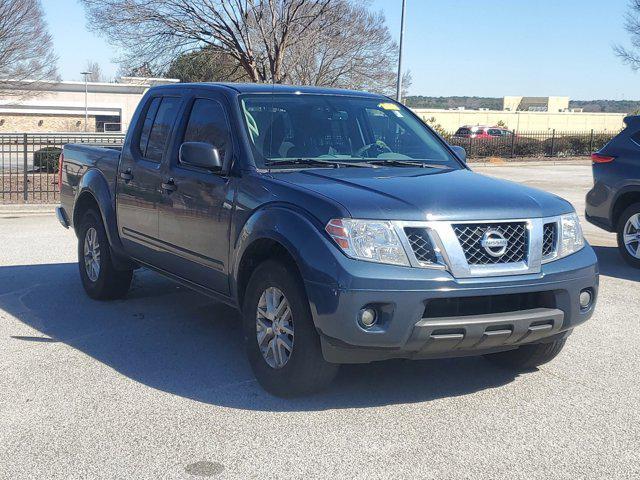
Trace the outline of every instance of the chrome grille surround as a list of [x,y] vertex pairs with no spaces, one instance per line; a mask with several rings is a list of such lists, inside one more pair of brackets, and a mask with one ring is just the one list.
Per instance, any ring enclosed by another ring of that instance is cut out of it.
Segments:
[[[407,254],[411,267],[447,270],[456,278],[489,277],[540,273],[542,264],[554,260],[557,256],[560,233],[560,217],[547,217],[546,218],[460,221],[396,221],[392,222]],[[469,261],[455,229],[467,228],[477,224],[505,229],[518,223],[525,232],[524,254],[506,257],[511,261],[500,261],[489,263],[476,263]],[[425,262],[420,249],[414,251],[415,239],[410,240],[408,235],[418,229],[424,232],[422,237],[431,241],[437,262]],[[543,256],[545,225],[555,224],[555,242],[550,251],[548,245]]]

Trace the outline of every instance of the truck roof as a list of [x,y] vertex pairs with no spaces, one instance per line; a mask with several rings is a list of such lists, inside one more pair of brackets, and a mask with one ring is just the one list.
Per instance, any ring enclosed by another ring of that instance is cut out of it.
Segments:
[[155,88],[169,89],[174,88],[189,87],[189,86],[201,88],[218,88],[222,87],[234,90],[239,93],[294,93],[298,92],[306,94],[327,94],[357,96],[373,98],[387,98],[382,95],[372,93],[353,90],[312,86],[301,86],[277,84],[236,83],[212,82],[207,83],[183,83],[168,85],[163,85]]

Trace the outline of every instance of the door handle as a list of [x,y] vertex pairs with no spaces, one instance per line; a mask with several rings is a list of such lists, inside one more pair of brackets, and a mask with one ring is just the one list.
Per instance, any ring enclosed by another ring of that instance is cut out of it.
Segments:
[[120,172],[120,178],[121,178],[127,183],[133,179],[133,176],[131,172],[131,169],[127,169],[126,171],[122,172]]
[[169,178],[166,182],[161,184],[161,187],[164,192],[169,194],[174,191],[177,190],[177,186],[175,183],[173,178]]

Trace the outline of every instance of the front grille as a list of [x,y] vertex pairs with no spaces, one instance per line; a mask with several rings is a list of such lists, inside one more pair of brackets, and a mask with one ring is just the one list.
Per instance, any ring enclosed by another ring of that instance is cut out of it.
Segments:
[[[503,223],[461,224],[454,224],[452,226],[463,250],[468,263],[471,265],[484,265],[510,263],[520,262],[526,260],[527,255],[528,237],[528,231],[526,222],[505,222]],[[488,230],[494,230],[500,233],[507,241],[507,247],[503,254],[497,257],[490,255],[487,251],[481,244],[482,239],[484,235]]]
[[441,298],[429,300],[424,311],[423,318],[436,318],[505,313],[538,308],[556,308],[556,299],[554,291],[533,292],[513,294],[493,295],[470,297]]
[[436,254],[429,236],[425,228],[405,228],[405,233],[418,262],[432,263],[436,263]]
[[553,254],[556,248],[557,234],[557,225],[554,221],[553,223],[548,223],[544,225],[543,236],[543,252],[542,250],[543,258]]

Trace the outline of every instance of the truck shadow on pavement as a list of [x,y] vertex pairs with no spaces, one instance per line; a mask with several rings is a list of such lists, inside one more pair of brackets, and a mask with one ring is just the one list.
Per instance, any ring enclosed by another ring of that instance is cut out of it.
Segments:
[[640,280],[640,270],[634,268],[627,264],[622,258],[617,247],[607,246],[592,246],[598,259],[599,269],[601,275],[620,279],[636,281]]
[[[344,365],[337,379],[327,391],[305,398],[283,400],[269,395],[256,383],[244,354],[239,317],[235,311],[148,271],[136,271],[133,288],[126,299],[112,302],[97,302],[88,298],[80,286],[76,263],[0,267],[0,309],[38,332],[9,331],[10,342],[28,342],[29,348],[58,349],[62,342],[113,368],[116,372],[147,386],[204,403],[239,409],[275,411],[304,411],[347,408],[363,408],[382,405],[429,401],[440,398],[464,395],[477,391],[502,386],[514,380],[516,374],[495,367],[480,358],[470,358],[424,361],[390,361],[364,365]],[[60,368],[59,362],[49,362],[39,368]],[[85,361],[83,357],[71,356],[69,361]],[[91,386],[73,385],[73,389]],[[69,383],[80,381],[69,377]]]

